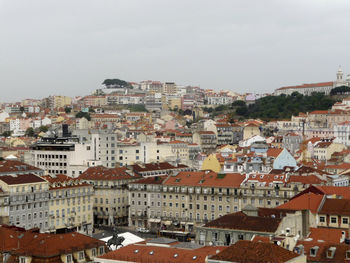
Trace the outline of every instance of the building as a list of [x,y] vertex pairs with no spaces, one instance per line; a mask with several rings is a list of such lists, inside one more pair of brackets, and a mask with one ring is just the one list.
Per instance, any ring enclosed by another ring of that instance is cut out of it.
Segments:
[[50,96],[48,99],[49,103],[49,107],[52,108],[56,109],[59,108],[63,108],[72,104],[72,99],[71,97],[63,96]]
[[243,140],[246,140],[255,136],[260,136],[260,126],[256,123],[249,123],[243,126]]
[[334,135],[335,139],[334,142],[342,144],[348,147],[350,146],[350,121],[346,121],[335,125],[334,128]]
[[297,92],[303,95],[309,96],[314,92],[321,92],[327,95],[329,95],[331,90],[334,88],[334,84],[333,80],[328,82],[314,83],[298,85],[294,86],[287,86],[276,89],[273,94],[276,96],[278,96],[282,94],[290,95],[294,92]]
[[283,148],[287,149],[293,156],[299,149],[302,142],[302,136],[293,132],[289,132],[283,136],[282,145],[283,143]]
[[191,232],[194,230],[194,226],[228,213],[239,210],[238,189],[245,178],[245,175],[235,174],[228,174],[224,175],[209,171],[201,171],[195,172],[185,171],[172,176],[151,177],[134,182],[129,185],[130,215],[129,226],[136,227],[144,227],[149,228],[155,231],[170,231],[181,230]]
[[40,176],[44,175],[44,171],[38,168],[23,162],[16,160],[3,160],[5,161],[0,161],[0,176],[5,175],[12,175],[29,174],[34,174]]
[[39,233],[37,229],[26,230],[22,228],[5,226],[3,224],[0,228],[0,240],[7,242],[1,242],[0,249],[0,255],[3,262],[37,263],[40,262],[47,263],[52,262],[63,263],[79,262],[84,263],[93,261],[95,257],[104,255],[108,250],[104,242],[98,240],[91,237],[76,233],[57,234]]
[[121,168],[108,168],[101,166],[87,168],[85,172],[80,175],[78,179],[90,184],[94,187],[94,203],[93,201],[94,220],[95,224],[110,225],[120,225],[127,224],[128,220],[128,209],[129,201],[127,185],[136,180],[140,179],[140,177],[129,174],[125,167]]
[[43,232],[49,230],[49,186],[48,182],[37,175],[30,173],[26,174],[22,174],[0,175],[0,186],[3,192],[8,195],[8,210],[9,224],[27,229],[38,228]]
[[224,247],[208,246],[204,247],[193,245],[189,243],[181,243],[176,240],[167,238],[157,238],[135,244],[129,245],[108,253],[95,259],[95,262],[100,263],[115,263],[119,262],[128,263],[126,262],[134,263],[138,262],[157,263],[206,263],[208,255],[214,255],[225,249]]
[[[218,218],[207,223],[205,225],[196,227],[196,242],[202,245],[223,245],[227,246],[235,243],[240,240],[251,240],[256,235],[266,237],[276,238],[280,236],[284,236],[288,244],[287,249],[289,249],[292,244],[294,248],[295,241],[294,238],[298,235],[306,236],[308,232],[303,230],[303,219],[308,215],[305,213],[289,211],[282,213],[278,213],[274,210],[263,209],[259,214],[259,209],[255,208],[254,206],[248,205],[239,212],[231,213]],[[265,215],[271,212],[271,215]]]
[[97,153],[96,140],[94,146],[84,141],[80,141],[78,137],[61,137],[57,138],[53,137],[54,138],[44,138],[31,146],[31,163],[43,170],[52,175],[63,174],[72,177],[76,177],[83,172],[90,166],[94,166],[100,164],[100,155],[95,154]]
[[167,162],[161,162],[159,163],[144,163],[136,164],[128,166],[132,172],[136,175],[146,178],[147,177],[166,175],[175,174],[182,171],[189,171],[193,170],[189,167],[185,165],[180,164],[176,165],[173,165]]
[[263,242],[239,241],[225,249],[221,252],[213,256],[209,256],[207,262],[210,263],[227,263],[231,262],[238,263],[248,263],[252,262],[267,263],[306,263],[306,256],[287,250],[275,244]]
[[43,176],[44,179],[49,182],[49,194],[50,198],[49,209],[49,230],[53,232],[58,232],[58,233],[75,231],[89,235],[91,235],[93,231],[93,207],[94,191],[92,185],[85,183],[78,179],[74,179],[65,175],[60,174],[55,176]]
[[216,134],[212,131],[201,131],[193,133],[193,143],[199,144],[203,152],[207,153],[211,153],[214,152],[217,146],[217,138]]

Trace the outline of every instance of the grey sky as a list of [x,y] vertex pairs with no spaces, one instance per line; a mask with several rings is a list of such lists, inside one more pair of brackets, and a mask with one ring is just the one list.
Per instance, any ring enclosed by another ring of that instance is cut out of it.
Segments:
[[348,31],[350,24],[350,1],[324,0],[284,0],[228,1],[182,0],[171,1],[161,0],[94,0],[0,0],[0,101],[17,100],[29,97],[41,98],[50,95],[85,95],[96,89],[105,78],[119,78],[130,81],[139,81],[148,79],[164,81],[174,81],[179,84],[199,85],[204,88],[227,89],[239,92],[271,92],[277,87],[302,83],[334,80],[337,68],[341,64],[345,74],[350,73],[350,35]]

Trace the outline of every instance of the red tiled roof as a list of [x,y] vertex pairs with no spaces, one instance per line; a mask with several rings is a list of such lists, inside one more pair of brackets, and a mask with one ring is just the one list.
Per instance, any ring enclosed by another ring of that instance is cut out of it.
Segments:
[[263,183],[267,184],[275,182],[276,183],[284,183],[286,178],[286,175],[282,174],[250,174],[248,177],[247,181],[251,182],[255,182]]
[[344,199],[350,199],[350,194],[349,187],[330,186],[329,186],[313,186],[320,190],[326,195],[333,195],[340,196]]
[[[347,252],[349,249],[349,245],[343,243],[341,244],[326,242],[309,241],[303,240],[305,241],[299,241],[297,242],[297,246],[303,245],[303,253],[307,256],[307,262],[328,262],[341,263],[350,262],[348,261],[350,260],[346,259]],[[336,250],[332,258],[328,258],[327,253],[331,247]],[[318,248],[315,256],[311,256],[310,250],[316,247]]]
[[239,174],[218,174],[214,172],[210,171],[199,171],[193,172],[187,171],[185,172],[181,172],[174,176],[170,176],[164,183],[164,185],[183,186],[197,186],[210,187],[237,188],[241,185],[245,178],[245,175]]
[[319,212],[319,214],[338,215],[350,215],[350,200],[348,199],[326,199],[322,207]]
[[167,162],[161,162],[159,163],[145,163],[141,165],[138,164],[130,165],[131,166],[133,171],[137,173],[145,172],[149,171],[168,170],[175,169],[173,170],[184,168],[188,168],[188,166],[181,164],[175,166]]
[[31,183],[35,183],[46,182],[45,180],[38,176],[34,174],[18,174],[14,175],[6,175],[0,176],[0,180],[9,185],[26,184]]
[[15,254],[20,255],[28,255],[43,258],[54,257],[63,254],[67,254],[80,251],[89,248],[96,248],[100,246],[105,246],[103,242],[88,236],[73,232],[74,233],[58,234],[51,234],[34,232],[31,230],[25,230],[20,228],[4,226],[0,226],[0,251],[10,251]]
[[232,229],[245,230],[257,232],[275,233],[282,219],[276,218],[263,217],[255,216],[249,216],[241,212],[235,212],[237,213],[228,214],[211,221],[203,226],[207,228]]
[[326,183],[326,181],[321,179],[318,177],[314,175],[308,175],[304,176],[298,175],[291,175],[288,179],[288,183],[295,183],[297,182],[305,185],[309,185],[313,184],[317,185],[321,184]]
[[40,169],[36,167],[30,165],[20,161],[14,160],[3,160],[5,161],[0,161],[0,173],[12,173],[21,172],[19,173],[34,171],[40,171]]
[[162,184],[163,182],[167,177],[168,176],[152,176],[150,177],[144,178],[133,182],[129,184]]
[[210,259],[225,262],[250,263],[277,263],[288,262],[293,259],[300,256],[296,253],[292,252],[277,245],[271,243],[261,242],[253,242],[244,240],[240,240],[215,256],[210,257]]
[[323,198],[323,196],[318,194],[310,193],[306,193],[308,194],[305,194],[290,200],[288,202],[276,207],[277,209],[298,210],[309,210],[313,213],[317,213],[317,211],[320,205]]
[[50,189],[73,188],[76,187],[80,187],[91,186],[92,188],[92,185],[88,184],[83,182],[77,178],[75,178],[69,177],[63,174],[57,174],[59,175],[55,175],[55,177],[49,175],[41,177],[45,179],[45,180],[49,182],[50,186]]
[[126,168],[125,167],[117,168],[108,168],[101,166],[97,166],[95,167],[91,167],[89,168],[77,178],[81,180],[120,180],[133,179],[137,179],[140,177],[131,175],[130,174],[126,172]]
[[209,246],[196,249],[187,249],[172,247],[164,247],[140,244],[133,244],[121,248],[117,250],[108,253],[100,257],[101,258],[116,261],[130,262],[151,263],[192,263],[198,262],[205,263],[207,255],[215,255],[218,251],[222,251],[225,247]]
[[326,242],[336,243],[340,243],[340,242],[342,238],[342,232],[346,231],[346,238],[348,235],[348,230],[332,228],[310,228],[310,233],[308,237],[308,240],[310,237],[314,241],[322,240]]
[[267,151],[267,156],[271,156],[275,158],[279,156],[279,155],[283,150],[284,149],[276,148],[269,148]]
[[294,86],[288,86],[282,87],[276,90],[294,89],[310,88],[314,87],[318,87],[333,86],[333,82],[323,82],[319,83],[313,83],[305,84]]
[[313,114],[328,114],[328,110],[315,110],[317,111],[313,111],[309,113],[310,115]]

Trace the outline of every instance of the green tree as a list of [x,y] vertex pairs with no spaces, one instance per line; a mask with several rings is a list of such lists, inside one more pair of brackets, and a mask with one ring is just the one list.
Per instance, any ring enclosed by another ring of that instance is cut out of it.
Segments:
[[148,111],[145,107],[145,105],[141,104],[136,104],[134,105],[128,105],[128,109],[132,112],[148,112]]
[[12,133],[11,131],[4,131],[1,135],[4,137],[10,137]]
[[330,93],[330,95],[334,95],[349,94],[350,92],[350,87],[346,86],[338,86],[340,87],[333,88]]
[[27,128],[27,129],[25,133],[25,136],[30,137],[34,137],[35,133],[34,129],[31,127]]
[[233,102],[232,105],[233,107],[237,107],[246,106],[246,102],[241,100],[237,100]]
[[83,118],[83,117],[87,119],[89,122],[91,119],[91,117],[89,113],[80,111],[80,112],[77,113],[75,117],[78,118]]
[[48,130],[48,127],[44,125],[42,126],[40,126],[39,129],[40,132],[45,132],[45,134]]
[[25,109],[24,108],[22,105],[20,108],[20,112],[22,112],[23,113]]
[[102,84],[106,86],[107,88],[111,87],[111,88],[115,87],[120,88],[133,88],[131,84],[130,83],[120,79],[105,79]]
[[71,113],[72,109],[69,107],[65,107],[65,113],[68,113],[66,114]]
[[248,110],[247,106],[241,106],[236,109],[236,114],[241,116],[245,116],[248,112]]

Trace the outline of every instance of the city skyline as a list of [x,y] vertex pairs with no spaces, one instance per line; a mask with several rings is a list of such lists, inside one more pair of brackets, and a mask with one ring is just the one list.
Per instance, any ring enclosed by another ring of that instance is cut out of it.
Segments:
[[345,1],[310,1],[306,3],[299,1],[284,1],[282,5],[279,1],[249,1],[245,3],[223,1],[218,4],[210,1],[201,1],[166,3],[160,1],[142,2],[103,1],[103,4],[90,1],[62,1],[55,3],[38,0],[30,3],[20,1],[0,2],[0,28],[2,32],[0,70],[2,74],[0,81],[2,93],[2,102],[28,98],[40,98],[55,94],[71,96],[85,95],[100,87],[103,80],[107,78],[118,78],[130,81],[140,81],[150,79],[164,81],[173,81],[180,85],[194,85],[207,89],[262,93],[270,92],[282,86],[295,85],[311,82],[334,81],[337,67],[341,64],[345,74],[349,73],[349,56],[346,52],[348,38],[344,31],[347,22],[346,15],[350,8],[350,4]]

